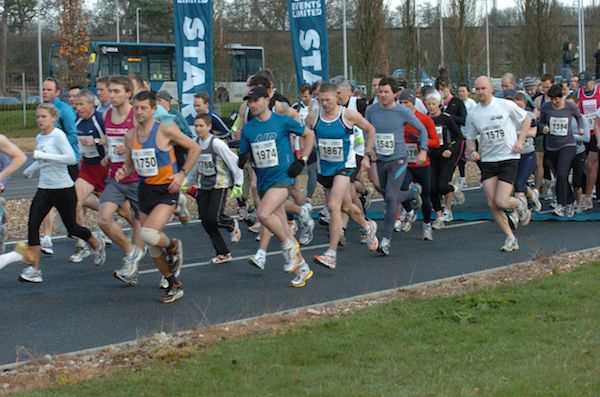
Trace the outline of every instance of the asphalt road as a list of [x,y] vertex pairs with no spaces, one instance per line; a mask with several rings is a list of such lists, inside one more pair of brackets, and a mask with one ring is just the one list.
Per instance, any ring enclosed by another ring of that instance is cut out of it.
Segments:
[[[111,277],[112,271],[120,266],[122,253],[115,247],[108,248],[108,261],[103,267],[94,267],[91,257],[79,264],[68,263],[67,258],[72,253],[73,243],[66,239],[55,239],[55,255],[42,258],[44,281],[41,285],[17,282],[23,264],[8,265],[0,274],[0,365],[45,355],[69,352],[132,340],[162,331],[168,332],[188,329],[200,325],[215,324],[408,285],[497,267],[530,259],[536,254],[578,250],[598,245],[596,222],[535,222],[517,231],[521,249],[513,253],[498,252],[504,239],[494,223],[483,221],[471,222],[454,222],[443,230],[434,232],[434,242],[421,241],[421,225],[419,221],[409,234],[395,234],[390,257],[383,257],[367,252],[366,246],[358,244],[358,228],[352,225],[347,232],[349,244],[339,249],[337,270],[331,270],[312,264],[315,275],[305,288],[297,289],[287,286],[292,276],[283,272],[279,245],[273,240],[265,271],[261,271],[248,264],[247,259],[257,248],[254,236],[244,231],[242,241],[233,247],[234,261],[220,265],[207,265],[214,252],[207,237],[199,223],[168,226],[168,235],[183,239],[185,262],[181,277],[185,287],[185,296],[175,304],[164,305],[157,303],[161,292],[158,287],[160,275],[152,266],[148,257],[144,258],[138,287],[127,287]],[[326,248],[327,232],[323,226],[316,226],[314,242],[301,249],[308,260]],[[467,204],[454,211],[486,211],[482,191],[467,192]],[[382,210],[381,203],[375,203],[374,210]]]

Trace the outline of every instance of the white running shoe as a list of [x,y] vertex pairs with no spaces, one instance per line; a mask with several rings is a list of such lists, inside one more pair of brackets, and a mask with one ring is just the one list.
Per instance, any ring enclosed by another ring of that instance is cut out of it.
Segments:
[[266,256],[263,252],[259,251],[257,251],[257,253],[253,256],[248,258],[248,262],[261,270],[264,270],[266,262]]
[[376,222],[372,220],[368,220],[367,222],[369,226],[368,225],[367,232],[367,244],[369,251],[374,252],[378,250],[379,244],[376,233],[377,231],[377,224]]
[[518,241],[516,237],[512,237],[510,236],[505,239],[505,243],[504,244],[501,248],[500,250],[503,252],[510,252],[515,251],[519,249]]
[[452,193],[455,200],[458,205],[462,205],[465,201],[465,197],[464,193],[460,184],[453,184],[454,191]]
[[233,221],[234,225],[234,229],[231,233],[230,231],[230,240],[232,243],[236,243],[240,241],[241,237],[241,231],[240,229],[238,220],[234,218]]
[[82,248],[76,247],[75,253],[74,253],[69,257],[69,261],[73,263],[79,263],[92,254],[92,252],[87,246]]
[[96,266],[100,266],[104,264],[106,259],[105,244],[104,240],[100,237],[96,236],[96,239],[99,243],[99,247],[97,250],[93,251],[94,259],[94,263]]
[[39,283],[43,282],[42,274],[41,270],[36,269],[31,266],[29,266],[23,270],[19,278],[19,281],[26,282]]
[[437,218],[431,224],[433,229],[439,230],[443,228],[444,228],[445,224],[444,221],[443,216],[441,216]]
[[285,260],[284,267],[283,266],[285,272],[289,273],[293,272],[299,267],[303,260],[300,252],[300,248],[298,243],[293,239],[292,242],[288,247],[282,247],[282,252]]
[[444,209],[442,217],[444,221],[445,222],[449,222],[453,221],[453,215],[452,211],[451,211]]
[[433,241],[433,236],[432,227],[431,223],[423,223],[423,240],[428,241]]
[[305,261],[302,262],[296,272],[296,276],[289,284],[291,287],[300,288],[305,286],[307,281],[312,278],[313,274],[314,274]]
[[531,217],[531,211],[532,210],[528,209],[527,202],[526,198],[523,196],[519,196],[518,199],[520,202],[519,208],[518,206],[517,211],[519,217],[519,221],[520,225],[525,226],[526,226],[530,223]]
[[50,255],[54,255],[52,239],[49,235],[45,235],[41,238],[40,243],[40,250],[45,254]]
[[336,256],[333,254],[331,254],[328,249],[326,252],[321,255],[317,255],[312,258],[314,262],[330,269],[335,269],[336,267]]
[[538,190],[534,188],[531,189],[532,193],[532,196],[530,200],[532,205],[535,212],[540,212],[542,209],[542,205],[540,199],[540,195]]

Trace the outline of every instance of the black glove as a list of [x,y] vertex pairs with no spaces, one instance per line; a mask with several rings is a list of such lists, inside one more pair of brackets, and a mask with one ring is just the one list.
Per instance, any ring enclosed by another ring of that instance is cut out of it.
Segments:
[[415,134],[411,133],[409,133],[408,136],[408,141],[411,143],[419,143],[420,137]]
[[302,171],[303,170],[306,163],[303,159],[298,159],[288,167],[288,176],[292,178],[296,178]]

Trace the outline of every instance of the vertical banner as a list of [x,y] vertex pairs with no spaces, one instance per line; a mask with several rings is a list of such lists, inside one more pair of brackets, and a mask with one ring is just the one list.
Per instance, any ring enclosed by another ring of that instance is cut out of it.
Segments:
[[290,23],[290,30],[295,67],[297,84],[298,88],[304,83],[312,83],[319,80],[328,81],[328,44],[326,10],[326,0],[288,0],[288,8]]
[[194,94],[198,92],[205,92],[209,94],[212,103],[213,90],[212,39],[212,0],[174,0],[174,20],[176,51],[176,66],[178,94],[181,105],[181,112],[188,124],[193,126],[195,113],[193,105]]

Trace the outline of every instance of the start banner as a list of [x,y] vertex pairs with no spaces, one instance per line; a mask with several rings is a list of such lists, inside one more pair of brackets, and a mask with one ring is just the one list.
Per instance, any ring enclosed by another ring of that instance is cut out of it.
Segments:
[[174,20],[176,51],[176,66],[178,94],[181,105],[181,112],[188,124],[193,126],[195,113],[193,105],[194,94],[198,92],[205,92],[209,94],[212,104],[213,84],[212,45],[212,0],[174,0]]
[[304,83],[312,83],[319,80],[328,81],[328,44],[326,10],[326,0],[288,0],[288,8],[292,46],[296,74],[297,86],[299,87]]

